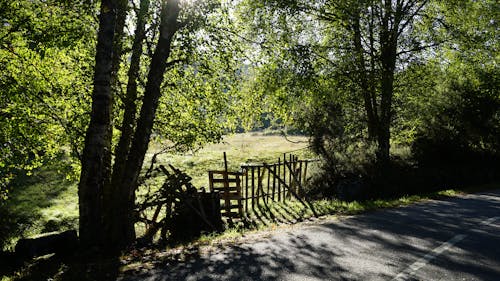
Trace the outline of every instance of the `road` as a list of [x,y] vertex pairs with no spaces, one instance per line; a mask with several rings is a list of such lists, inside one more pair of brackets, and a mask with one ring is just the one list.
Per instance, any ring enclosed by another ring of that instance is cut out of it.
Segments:
[[122,281],[143,280],[153,281],[180,280],[287,280],[450,280],[500,280],[500,190],[466,195],[450,199],[432,200],[401,208],[381,210],[355,216],[329,220],[311,225],[305,225],[277,232],[268,236],[212,251],[185,263],[150,270],[144,275],[123,278]]

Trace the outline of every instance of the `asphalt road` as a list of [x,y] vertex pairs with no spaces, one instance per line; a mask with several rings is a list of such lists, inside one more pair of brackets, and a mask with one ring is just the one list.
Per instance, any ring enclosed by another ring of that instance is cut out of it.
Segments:
[[283,231],[279,231],[267,237],[213,251],[188,262],[163,268],[152,269],[143,275],[123,278],[123,281],[142,280],[282,280],[426,280],[500,280],[500,190],[476,194],[472,194],[445,200],[433,200],[401,208],[377,211],[356,216],[325,221],[317,224],[302,226]]

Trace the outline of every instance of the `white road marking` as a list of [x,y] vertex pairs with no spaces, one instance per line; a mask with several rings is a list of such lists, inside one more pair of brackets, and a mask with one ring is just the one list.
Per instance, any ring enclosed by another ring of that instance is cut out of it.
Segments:
[[490,225],[499,218],[500,218],[500,217],[493,217],[481,223],[481,225]]
[[[455,236],[430,252],[412,264],[405,270],[400,273],[392,279],[393,281],[408,280],[411,276],[415,275],[417,271],[426,265],[431,261],[444,252],[449,249],[454,245],[467,237],[468,236],[464,234],[460,234]],[[500,218],[500,217],[493,217],[479,224],[484,225],[491,225],[495,221]]]

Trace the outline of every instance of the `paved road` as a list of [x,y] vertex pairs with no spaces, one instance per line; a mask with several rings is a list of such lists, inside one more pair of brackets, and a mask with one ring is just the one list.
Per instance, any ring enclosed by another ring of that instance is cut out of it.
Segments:
[[164,268],[150,270],[146,275],[126,278],[122,280],[239,280],[415,280],[500,280],[500,190],[477,194],[473,194],[451,199],[429,201],[402,208],[383,210],[357,216],[328,221],[313,225],[308,225],[277,232],[269,237],[216,251],[189,262]]

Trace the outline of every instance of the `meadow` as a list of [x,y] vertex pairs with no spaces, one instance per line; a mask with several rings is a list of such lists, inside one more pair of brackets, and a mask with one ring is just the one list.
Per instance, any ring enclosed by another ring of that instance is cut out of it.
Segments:
[[[17,240],[22,237],[34,236],[41,233],[71,229],[78,229],[78,209],[77,180],[67,178],[67,164],[62,160],[49,163],[29,175],[19,176],[13,185],[9,199],[0,206],[0,242],[4,250],[12,250]],[[228,170],[238,171],[243,163],[272,163],[285,153],[292,153],[303,159],[317,158],[308,148],[307,138],[303,136],[291,136],[286,138],[277,134],[254,133],[244,133],[225,137],[221,143],[208,145],[200,150],[182,154],[168,153],[158,155],[156,164],[166,165],[170,164],[191,176],[193,185],[199,188],[208,186],[208,170],[224,170],[223,152],[227,152]],[[290,224],[313,218],[313,211],[296,201],[287,201],[287,203],[262,204],[250,212],[242,223],[234,225],[222,234],[203,236],[197,241],[204,243],[210,241],[238,236],[250,229],[256,230],[275,226],[281,224]],[[462,191],[446,190],[430,194],[407,196],[386,200],[374,200],[362,202],[348,202],[332,199],[326,199],[310,202],[319,216],[329,215],[354,214],[374,209],[401,206],[425,199],[446,196],[453,196]],[[153,155],[161,150],[161,144],[156,143],[151,146],[144,164],[145,169],[149,167]],[[146,183],[152,186],[162,183],[162,177],[156,177]],[[480,190],[492,187],[480,187]]]
[[[66,177],[68,167],[64,160],[48,163],[29,175],[21,175],[14,181],[8,200],[0,206],[0,242],[4,250],[12,250],[17,240],[21,237],[27,237],[47,232],[78,228],[78,208],[77,181]],[[291,136],[286,138],[279,135],[257,132],[253,133],[245,133],[226,136],[221,143],[208,145],[202,149],[182,154],[170,153],[162,154],[157,157],[157,164],[165,165],[170,164],[191,176],[193,185],[199,188],[208,186],[208,170],[219,170],[224,168],[223,152],[227,152],[228,169],[237,171],[242,163],[271,163],[275,161],[284,153],[292,153],[302,158],[309,158],[314,156],[308,149],[307,138],[302,136]],[[162,144],[155,143],[150,146],[144,165],[145,169],[149,166],[153,155],[162,149]],[[161,179],[153,180],[153,184],[161,183]]]

